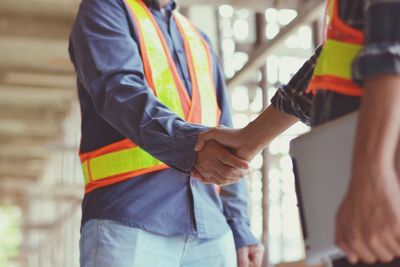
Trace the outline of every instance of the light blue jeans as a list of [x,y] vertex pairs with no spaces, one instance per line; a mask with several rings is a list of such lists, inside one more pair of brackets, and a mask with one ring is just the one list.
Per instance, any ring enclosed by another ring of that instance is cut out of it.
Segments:
[[220,238],[212,239],[199,239],[194,236],[188,236],[170,237],[154,234],[140,229],[127,226],[108,220],[90,220],[84,226],[82,230],[80,244],[80,261],[81,267],[237,267],[236,250],[234,244],[233,236],[231,230]]

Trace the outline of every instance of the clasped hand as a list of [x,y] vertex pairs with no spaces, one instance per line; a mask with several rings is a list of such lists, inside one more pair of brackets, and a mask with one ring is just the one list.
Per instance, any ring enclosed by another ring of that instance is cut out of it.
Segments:
[[256,153],[255,151],[251,151],[250,147],[246,146],[246,133],[245,129],[232,129],[217,127],[199,135],[195,149],[197,152],[197,156],[195,165],[192,171],[192,175],[205,183],[210,183],[220,185],[225,185],[237,182],[249,173],[249,166],[248,162],[253,158]]

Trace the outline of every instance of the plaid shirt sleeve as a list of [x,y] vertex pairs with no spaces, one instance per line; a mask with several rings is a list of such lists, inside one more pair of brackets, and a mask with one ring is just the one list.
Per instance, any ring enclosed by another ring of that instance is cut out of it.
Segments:
[[313,97],[311,93],[305,93],[306,90],[313,73],[316,63],[318,57],[321,50],[321,46],[317,48],[317,49],[314,55],[308,60],[304,64],[296,74],[291,79],[288,84],[280,86],[271,101],[272,106],[279,110],[279,111],[293,115],[299,118],[303,122],[308,125],[310,124],[310,117],[312,102]]
[[365,45],[353,63],[353,79],[361,85],[366,78],[377,75],[386,74],[400,74],[400,0],[364,0],[364,23]]

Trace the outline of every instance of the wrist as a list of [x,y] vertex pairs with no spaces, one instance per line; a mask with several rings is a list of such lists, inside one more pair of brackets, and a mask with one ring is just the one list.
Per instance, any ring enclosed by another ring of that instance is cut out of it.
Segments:
[[243,141],[243,145],[241,146],[241,150],[247,152],[245,153],[255,154],[262,150],[263,148],[263,144],[262,140],[261,135],[257,134],[257,130],[256,126],[252,123],[251,123],[242,129],[242,135],[241,137]]

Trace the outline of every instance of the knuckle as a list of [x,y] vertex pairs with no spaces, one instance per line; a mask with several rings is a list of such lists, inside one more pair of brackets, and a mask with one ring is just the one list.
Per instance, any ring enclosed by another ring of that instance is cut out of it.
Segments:
[[369,246],[374,247],[376,247],[378,244],[378,240],[376,236],[374,235],[370,235],[372,236],[369,236],[366,238],[366,242]]
[[384,263],[386,263],[390,262],[394,260],[394,256],[392,255],[387,255],[383,256],[380,260],[381,261]]

